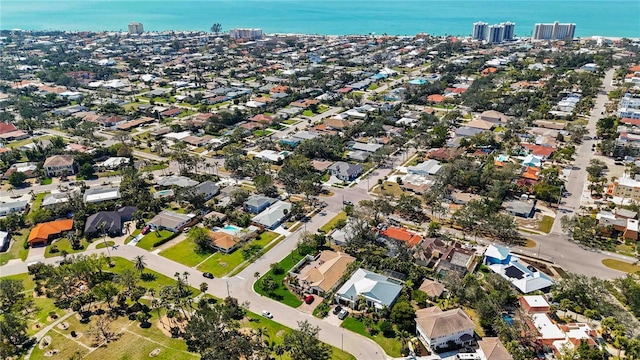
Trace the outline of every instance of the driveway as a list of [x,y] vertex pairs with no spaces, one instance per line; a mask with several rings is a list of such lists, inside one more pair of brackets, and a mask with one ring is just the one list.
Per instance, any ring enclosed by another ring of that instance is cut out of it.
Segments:
[[308,304],[304,301],[300,306],[296,308],[297,310],[307,314],[313,314],[313,312],[317,306],[321,304],[324,300],[324,298],[317,295],[311,295],[314,297],[314,301],[312,303]]

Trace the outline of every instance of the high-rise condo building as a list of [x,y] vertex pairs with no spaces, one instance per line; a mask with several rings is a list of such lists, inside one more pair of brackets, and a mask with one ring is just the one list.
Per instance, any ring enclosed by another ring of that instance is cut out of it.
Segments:
[[489,43],[501,43],[505,41],[509,41],[514,39],[515,34],[515,23],[510,22],[506,22],[498,24],[490,25],[484,22],[477,22],[473,24],[472,39],[477,40],[483,40]]
[[504,41],[510,41],[514,39],[515,31],[515,23],[513,23],[508,21],[506,22],[501,24],[502,28],[503,28],[502,32]]
[[143,24],[138,22],[130,22],[128,26],[128,33],[131,34],[141,34],[144,32],[143,28]]
[[240,28],[238,29],[233,29],[230,31],[230,35],[233,39],[256,40],[262,39],[263,35],[263,33],[262,29],[250,29]]
[[495,24],[488,27],[488,31],[487,42],[492,44],[495,43],[501,43],[503,40],[503,28],[501,25]]
[[487,37],[487,30],[488,24],[485,22],[476,22],[473,24],[472,39],[475,40],[485,40]]
[[559,23],[557,20],[553,23],[541,23],[535,24],[533,35],[533,39],[538,40],[556,40],[573,39],[576,25],[572,23]]

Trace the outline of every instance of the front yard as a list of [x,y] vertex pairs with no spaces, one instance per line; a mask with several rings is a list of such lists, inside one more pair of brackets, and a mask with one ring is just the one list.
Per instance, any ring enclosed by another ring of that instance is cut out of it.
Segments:
[[324,233],[328,233],[335,228],[339,221],[346,221],[347,217],[346,213],[343,211],[339,213],[336,216],[330,220],[320,228],[320,231],[323,231]]
[[[225,254],[220,252],[216,252],[203,263],[198,266],[197,269],[204,272],[210,272],[217,277],[221,277],[227,274],[240,265],[246,260],[248,260],[244,254],[242,248],[238,248],[233,252],[229,254]],[[255,250],[258,251],[262,250],[265,246],[278,237],[278,234],[266,230],[264,233],[260,234],[259,238],[249,242],[245,246],[251,247]]]
[[22,229],[21,231],[12,233],[12,237],[11,244],[8,250],[0,255],[0,265],[4,265],[10,260],[20,258],[23,262],[27,258],[29,250],[24,248],[24,243],[29,233],[29,229]]
[[45,258],[60,256],[62,251],[66,251],[67,254],[72,254],[80,252],[85,251],[89,243],[84,239],[81,240],[81,248],[77,249],[73,249],[71,243],[68,239],[62,238],[64,239],[54,240],[51,244],[47,246],[45,254]]
[[402,343],[396,337],[390,338],[385,337],[379,329],[379,322],[372,325],[378,331],[375,335],[371,335],[367,330],[363,321],[354,317],[349,316],[342,322],[341,327],[369,338],[373,340],[383,348],[386,354],[392,357],[401,357]]
[[151,231],[144,236],[138,243],[137,246],[142,248],[146,250],[153,250],[154,244],[161,240],[167,239],[175,233],[167,230],[160,230],[158,231]]
[[[259,294],[273,299],[295,308],[301,305],[302,301],[294,294],[290,292],[284,284],[284,280],[289,270],[299,261],[304,257],[295,250],[281,261],[279,263],[281,267],[284,271],[280,274],[275,274],[271,269],[254,283],[254,290]],[[265,291],[262,286],[262,281],[271,276],[277,287],[270,292]]]
[[180,263],[184,265],[192,267],[207,259],[213,253],[208,253],[198,252],[195,242],[187,238],[167,249],[160,252],[159,255]]

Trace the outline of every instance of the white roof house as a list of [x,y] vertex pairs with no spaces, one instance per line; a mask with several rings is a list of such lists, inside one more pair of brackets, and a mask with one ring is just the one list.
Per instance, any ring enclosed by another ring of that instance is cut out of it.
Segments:
[[343,286],[337,291],[335,296],[337,302],[349,305],[353,307],[357,302],[360,295],[362,295],[366,301],[367,305],[375,307],[377,310],[381,310],[385,307],[390,307],[394,304],[402,289],[402,284],[398,281],[376,273],[359,268]]
[[91,188],[86,190],[84,194],[83,199],[85,203],[96,203],[104,201],[115,200],[120,198],[119,188]]

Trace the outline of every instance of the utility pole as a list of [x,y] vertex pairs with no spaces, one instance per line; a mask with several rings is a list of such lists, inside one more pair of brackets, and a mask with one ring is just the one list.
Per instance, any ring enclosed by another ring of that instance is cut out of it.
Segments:
[[230,287],[228,281],[228,280],[226,281],[227,293],[228,297],[230,297]]

